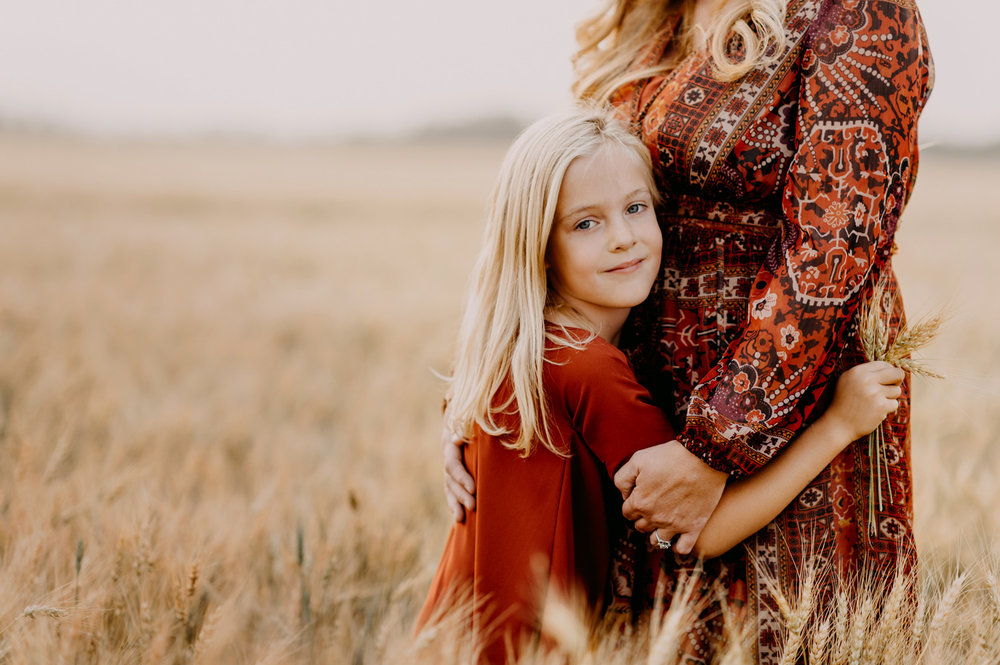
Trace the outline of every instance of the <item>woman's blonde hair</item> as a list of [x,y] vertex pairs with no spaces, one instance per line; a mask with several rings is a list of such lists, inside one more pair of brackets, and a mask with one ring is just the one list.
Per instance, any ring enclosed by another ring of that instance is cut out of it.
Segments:
[[[617,89],[628,82],[665,74],[674,68],[702,39],[706,40],[715,75],[720,80],[735,80],[759,65],[774,61],[780,57],[785,45],[784,18],[788,0],[729,0],[712,18],[704,34],[695,29],[693,20],[696,0],[605,0],[596,12],[577,26],[576,36],[579,48],[573,58],[575,73],[572,91],[579,98],[605,103]],[[672,47],[664,59],[647,67],[633,67],[634,63],[650,45],[655,35],[671,21],[680,19]],[[743,55],[739,60],[731,60],[729,48],[734,39]]]
[[[482,248],[472,274],[448,392],[446,419],[453,431],[469,440],[476,426],[526,457],[538,442],[557,454],[566,454],[551,437],[543,383],[545,345],[579,346],[588,341],[561,328],[545,329],[546,312],[559,308],[564,317],[594,332],[584,318],[570,311],[549,288],[546,269],[546,247],[555,217],[558,198],[566,170],[575,159],[596,154],[610,145],[620,147],[632,154],[645,171],[655,202],[655,191],[648,149],[605,110],[589,107],[547,117],[533,124],[517,138],[505,156],[491,201]],[[517,428],[509,427],[511,414],[516,416]]]

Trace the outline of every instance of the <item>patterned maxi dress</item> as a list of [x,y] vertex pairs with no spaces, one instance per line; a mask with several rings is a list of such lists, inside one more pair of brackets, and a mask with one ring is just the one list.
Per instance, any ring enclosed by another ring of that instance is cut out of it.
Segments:
[[[675,415],[679,441],[714,467],[738,476],[755,473],[822,409],[837,372],[862,360],[853,318],[880,273],[891,274],[895,230],[917,172],[917,119],[932,86],[932,65],[920,16],[913,0],[789,0],[785,24],[787,43],[783,57],[731,83],[712,78],[706,52],[694,52],[665,77],[642,80],[621,88],[612,100],[650,148],[660,188],[665,195],[663,272],[650,306],[635,315],[638,338],[656,340],[655,346],[637,349],[633,360],[640,375],[665,377],[664,404]],[[888,477],[881,480],[885,501],[868,528],[871,460],[863,441],[850,445],[775,521],[746,542],[745,551],[790,590],[805,557],[845,573],[875,564],[892,573],[897,561],[912,564],[912,496],[909,439],[909,391],[906,385],[899,409],[886,423]],[[758,573],[744,561],[732,562],[760,628],[756,658],[764,664],[780,655],[778,617]],[[664,58],[677,23],[667,25],[634,64],[639,68]],[[892,326],[903,319],[899,305]]]

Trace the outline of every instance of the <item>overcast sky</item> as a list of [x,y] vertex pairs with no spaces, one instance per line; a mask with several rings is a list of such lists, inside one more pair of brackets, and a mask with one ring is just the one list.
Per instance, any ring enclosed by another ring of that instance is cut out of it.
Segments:
[[[423,126],[504,114],[530,119],[567,104],[574,23],[594,5],[592,0],[153,0],[0,0],[0,118],[28,119],[110,134],[208,132],[215,131],[265,133],[288,137],[402,134]],[[921,5],[937,67],[937,87],[922,121],[922,142],[982,143],[1000,141],[1000,76],[995,55],[1000,12],[998,0],[923,0]]]

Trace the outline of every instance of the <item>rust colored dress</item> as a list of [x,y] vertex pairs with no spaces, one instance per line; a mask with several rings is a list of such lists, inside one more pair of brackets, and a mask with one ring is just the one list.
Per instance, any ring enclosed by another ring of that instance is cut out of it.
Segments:
[[471,590],[476,607],[472,620],[473,636],[482,641],[486,663],[505,663],[508,642],[514,649],[537,638],[541,611],[547,593],[582,594],[591,608],[600,609],[608,579],[611,545],[625,525],[621,512],[621,496],[610,480],[615,472],[636,450],[671,440],[674,435],[663,412],[651,402],[648,392],[638,384],[622,351],[597,337],[582,349],[552,348],[547,351],[544,381],[555,437],[570,454],[563,458],[540,446],[526,459],[480,431],[466,448],[465,462],[477,486],[477,508],[467,513],[465,522],[453,524],[435,579],[417,623],[419,631],[435,612],[452,601],[454,589]]
[[[619,89],[612,101],[650,148],[658,183],[666,197],[662,274],[651,301],[635,314],[633,366],[673,418],[680,442],[712,466],[738,477],[753,473],[772,458],[821,411],[839,369],[862,361],[853,317],[881,273],[892,277],[891,260],[895,231],[917,174],[917,118],[931,90],[932,66],[922,23],[914,0],[789,0],[785,24],[787,44],[781,58],[729,83],[712,77],[706,51],[691,53],[666,77],[641,80]],[[876,564],[892,572],[897,561],[912,565],[912,481],[910,464],[908,385],[898,411],[886,421],[888,475],[882,479],[883,506],[869,517],[871,459],[863,441],[851,445],[772,523],[746,542],[746,550],[789,590],[805,558],[845,573]],[[731,568],[746,579],[750,605],[758,620],[757,660],[766,664],[780,656],[779,619],[762,583],[735,552]],[[670,45],[676,22],[667,25],[634,64],[640,67],[660,62]],[[892,326],[897,329],[903,315],[898,303]]]

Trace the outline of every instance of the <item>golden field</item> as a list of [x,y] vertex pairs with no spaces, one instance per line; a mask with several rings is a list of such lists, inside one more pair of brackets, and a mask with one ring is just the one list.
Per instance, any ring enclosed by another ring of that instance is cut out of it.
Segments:
[[[466,275],[475,256],[485,201],[505,146],[497,143],[330,145],[112,142],[0,135],[0,663],[400,663],[421,658],[410,634],[450,524],[441,490],[439,423],[441,384],[433,372],[445,369]],[[913,433],[918,543],[923,561],[915,659],[889,647],[886,634],[847,627],[826,662],[879,662],[1000,663],[1000,436],[1000,340],[994,290],[1000,282],[1000,162],[939,155],[929,149],[901,229],[895,262],[911,315],[946,305],[950,321],[923,357],[948,380],[916,380]],[[422,656],[439,665],[463,661],[461,643]],[[654,663],[664,649],[639,650],[630,657]],[[606,662],[592,653],[571,662]]]

